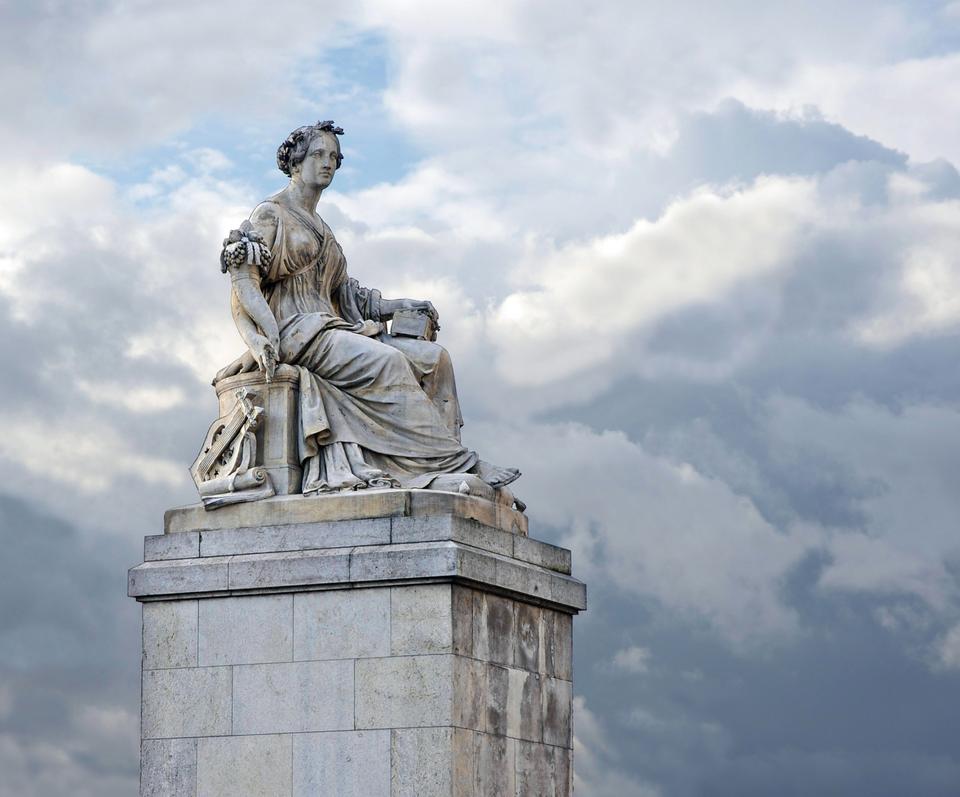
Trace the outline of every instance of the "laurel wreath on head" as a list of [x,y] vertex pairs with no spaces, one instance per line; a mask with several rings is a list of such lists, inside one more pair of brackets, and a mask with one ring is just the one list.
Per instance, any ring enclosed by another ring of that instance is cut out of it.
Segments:
[[[308,133],[313,131],[322,132],[328,132],[340,137],[344,133],[344,129],[336,124],[331,120],[324,120],[312,125],[303,126],[293,131],[279,147],[277,153],[277,166],[285,174],[290,176],[290,157],[297,147],[305,138]],[[341,153],[338,159],[338,167],[343,157]]]

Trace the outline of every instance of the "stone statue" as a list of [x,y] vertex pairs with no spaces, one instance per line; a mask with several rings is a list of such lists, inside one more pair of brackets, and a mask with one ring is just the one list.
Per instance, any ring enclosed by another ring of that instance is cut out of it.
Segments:
[[277,166],[291,179],[284,189],[260,203],[238,230],[233,230],[224,242],[220,268],[231,277],[231,312],[249,351],[215,375],[214,384],[220,399],[221,417],[212,425],[191,471],[207,508],[285,493],[315,494],[369,488],[428,488],[471,493],[523,508],[505,487],[520,476],[518,469],[489,465],[460,443],[461,418],[452,364],[448,353],[435,342],[438,314],[430,301],[386,298],[347,275],[346,259],[330,228],[316,213],[317,203],[343,161],[338,137],[344,132],[329,121],[295,129],[278,148]]

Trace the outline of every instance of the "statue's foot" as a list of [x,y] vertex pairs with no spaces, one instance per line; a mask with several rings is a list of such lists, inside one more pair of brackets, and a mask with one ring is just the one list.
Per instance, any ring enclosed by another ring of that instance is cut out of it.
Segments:
[[499,466],[480,460],[476,467],[477,474],[482,480],[495,489],[504,487],[517,480],[521,474],[517,468]]

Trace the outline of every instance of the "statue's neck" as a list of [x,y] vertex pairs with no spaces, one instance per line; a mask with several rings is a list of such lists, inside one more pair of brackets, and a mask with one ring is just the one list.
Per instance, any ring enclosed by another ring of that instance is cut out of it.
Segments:
[[303,183],[295,179],[291,179],[290,183],[283,192],[286,196],[287,200],[294,204],[303,210],[309,215],[315,214],[318,203],[323,190],[322,188],[307,186]]

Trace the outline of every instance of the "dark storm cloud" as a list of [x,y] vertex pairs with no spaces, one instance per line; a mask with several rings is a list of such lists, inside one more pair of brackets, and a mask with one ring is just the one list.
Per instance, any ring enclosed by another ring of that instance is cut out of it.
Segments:
[[[17,790],[44,783],[52,794],[81,787],[84,794],[129,795],[136,787],[136,711],[139,675],[139,608],[125,596],[125,570],[141,556],[140,541],[132,535],[92,543],[70,525],[46,515],[17,498],[0,494],[0,541],[5,555],[0,559],[0,688],[6,697],[5,710],[0,710],[0,757],[5,771],[0,788],[3,796],[25,793]],[[52,745],[62,752],[55,767],[42,752]]]
[[[590,616],[579,619],[575,667],[580,687],[593,713],[609,718],[608,735],[618,761],[639,782],[655,784],[670,797],[842,794],[846,797],[955,794],[960,772],[955,745],[960,723],[952,707],[960,697],[960,681],[954,674],[934,673],[912,651],[923,635],[909,632],[895,639],[876,623],[872,600],[825,597],[814,587],[820,563],[813,558],[797,570],[784,588],[790,604],[799,610],[804,630],[799,638],[747,657],[734,654],[711,634],[649,602],[633,600],[593,583]],[[643,674],[619,670],[594,651],[640,644],[651,653]]]

